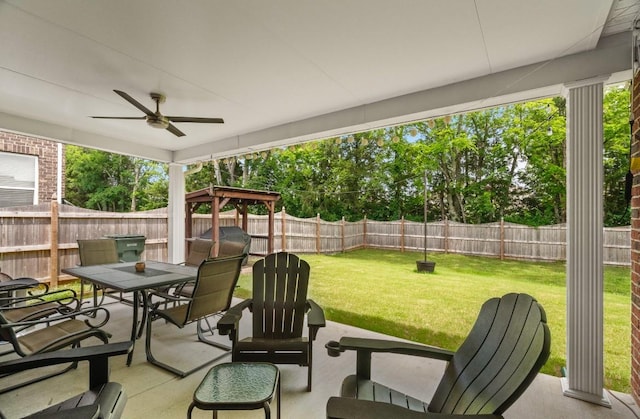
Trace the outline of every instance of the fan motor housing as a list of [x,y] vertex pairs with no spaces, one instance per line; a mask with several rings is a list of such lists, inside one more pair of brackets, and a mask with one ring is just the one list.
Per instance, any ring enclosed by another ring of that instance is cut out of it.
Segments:
[[147,116],[146,120],[148,124],[152,127],[160,129],[165,129],[169,126],[170,122],[167,118],[161,115],[155,115],[153,116]]

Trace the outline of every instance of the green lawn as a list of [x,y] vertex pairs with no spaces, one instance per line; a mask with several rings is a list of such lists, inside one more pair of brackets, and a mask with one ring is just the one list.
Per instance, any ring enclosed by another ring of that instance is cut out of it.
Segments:
[[[422,258],[422,253],[405,253],[367,249],[332,255],[302,255],[311,265],[311,280],[310,297],[323,306],[328,319],[338,322],[449,349],[456,349],[468,333],[483,302],[489,298],[511,292],[525,292],[535,297],[545,307],[552,338],[551,355],[542,372],[559,376],[565,363],[566,327],[565,263],[536,263],[516,261],[501,261],[496,259],[445,254],[430,254],[428,259],[436,262],[435,274],[417,273],[415,261]],[[606,267],[605,272],[605,387],[622,392],[630,392],[630,272],[628,268]],[[236,296],[245,297],[250,295],[250,274],[242,274]],[[318,337],[322,343],[322,330]]]

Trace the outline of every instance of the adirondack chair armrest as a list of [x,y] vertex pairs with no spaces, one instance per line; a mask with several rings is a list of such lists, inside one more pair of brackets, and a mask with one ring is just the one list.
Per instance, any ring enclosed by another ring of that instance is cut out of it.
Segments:
[[393,404],[364,400],[336,397],[331,397],[327,403],[326,411],[328,419],[384,419],[388,418],[401,419],[468,419],[472,418],[477,419],[499,419],[504,418],[500,415],[487,414],[485,415],[466,415],[444,414],[428,412],[427,413],[414,411]]
[[346,337],[342,337],[339,342],[333,341],[329,341],[325,346],[329,354],[327,355],[336,357],[346,350],[356,350],[357,354],[356,361],[356,372],[357,376],[365,379],[370,379],[371,375],[371,356],[373,352],[386,353],[391,353],[423,357],[441,360],[449,362],[452,359],[454,352],[434,347],[406,342],[391,340]]
[[251,309],[253,303],[253,299],[247,299],[243,301],[232,307],[228,310],[225,313],[218,322],[217,325],[218,332],[222,335],[229,335],[238,328],[238,324],[242,316],[242,312],[246,309]]
[[331,341],[325,345],[330,356],[338,356],[346,350],[353,350],[372,353],[379,352],[393,353],[437,359],[445,361],[450,361],[455,352],[435,347],[394,340],[377,339],[346,337],[342,337],[339,342]]
[[100,404],[93,404],[85,406],[77,407],[72,409],[55,412],[45,413],[40,413],[28,416],[28,419],[100,419]]
[[90,367],[90,387],[107,383],[109,370],[107,359],[112,356],[128,354],[133,349],[132,341],[120,342],[100,345],[67,349],[33,355],[0,363],[0,374],[17,372],[37,368],[80,361],[89,361]]
[[307,299],[308,312],[307,313],[307,322],[309,327],[317,328],[326,326],[325,316],[322,308],[316,303],[312,299]]

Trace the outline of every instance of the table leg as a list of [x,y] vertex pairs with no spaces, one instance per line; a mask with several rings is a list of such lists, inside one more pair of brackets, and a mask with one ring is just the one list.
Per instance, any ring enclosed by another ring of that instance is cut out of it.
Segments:
[[270,405],[268,401],[266,402],[264,402],[263,406],[265,413],[265,419],[269,419],[271,418],[270,409]]
[[[141,338],[144,331],[145,324],[147,320],[148,314],[148,298],[147,294],[145,290],[141,290],[142,298],[142,317],[138,331],[137,336],[138,339]],[[134,304],[136,304],[135,302],[134,300]]]
[[137,330],[138,324],[138,315],[139,295],[139,291],[133,291],[133,311],[132,328],[131,335],[132,349],[129,353],[127,359],[127,366],[131,365],[133,354],[135,347],[135,343],[138,332]]
[[277,384],[278,388],[277,389],[277,419],[281,419],[281,382],[280,373],[278,373]]

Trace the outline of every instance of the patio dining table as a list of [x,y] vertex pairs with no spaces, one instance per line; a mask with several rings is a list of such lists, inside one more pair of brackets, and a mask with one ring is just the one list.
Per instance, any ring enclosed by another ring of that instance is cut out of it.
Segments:
[[[197,275],[197,268],[193,267],[154,261],[145,261],[145,271],[138,272],[135,268],[136,262],[129,262],[99,265],[71,267],[62,269],[62,272],[94,284],[126,293],[131,292],[133,296],[133,307],[131,340],[135,347],[135,340],[142,334],[138,332],[138,309],[142,302],[143,316],[140,322],[140,330],[142,332],[147,313],[146,290],[160,288],[190,281],[195,280]],[[131,364],[133,348],[127,359],[127,365]]]

